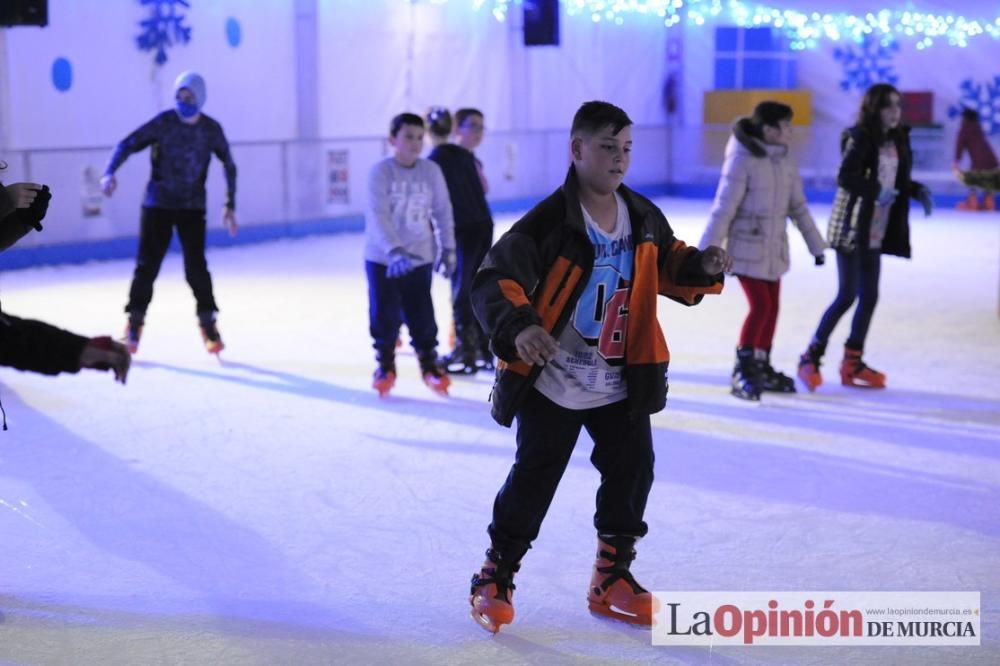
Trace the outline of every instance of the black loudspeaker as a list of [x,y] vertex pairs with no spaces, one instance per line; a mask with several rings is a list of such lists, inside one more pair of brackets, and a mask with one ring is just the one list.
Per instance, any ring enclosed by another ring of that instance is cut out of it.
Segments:
[[48,15],[47,0],[0,0],[0,26],[11,26],[26,25],[44,27],[48,22]]
[[523,0],[523,40],[525,46],[558,46],[560,42],[559,21],[559,0]]

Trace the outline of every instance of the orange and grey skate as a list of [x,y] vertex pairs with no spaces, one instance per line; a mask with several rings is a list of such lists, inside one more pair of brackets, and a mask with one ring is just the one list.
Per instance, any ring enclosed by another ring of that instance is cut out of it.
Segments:
[[814,340],[800,357],[798,372],[798,377],[805,385],[810,392],[814,392],[823,382],[822,377],[820,372],[821,358],[825,350],[825,344]]
[[447,396],[451,381],[447,375],[439,366],[437,361],[436,354],[432,353],[426,353],[419,356],[420,369],[424,383],[433,391],[440,395]]
[[469,601],[471,606],[470,616],[483,628],[495,635],[503,625],[512,623],[514,616],[514,609],[512,603],[512,594],[515,587],[512,576],[519,571],[520,564],[507,561],[497,550],[491,548],[486,551],[486,559],[479,573],[472,575]]
[[372,386],[378,393],[380,398],[387,396],[394,385],[396,378],[396,371],[394,363],[388,363],[384,364],[380,363],[373,374],[373,379]]
[[885,374],[869,367],[862,361],[862,351],[850,348],[845,346],[843,359],[840,367],[841,381],[843,385],[862,388],[886,388],[886,378]]
[[659,609],[659,601],[636,581],[629,569],[636,556],[634,548],[636,538],[625,536],[605,536],[599,536],[597,559],[594,565],[588,597],[589,609],[596,615],[646,627],[652,627],[654,616]]
[[139,317],[130,316],[127,322],[122,340],[131,354],[137,353],[144,324],[143,319]]
[[199,325],[201,334],[206,350],[212,354],[219,354],[225,347],[221,339],[214,317],[211,318],[205,317],[199,319]]

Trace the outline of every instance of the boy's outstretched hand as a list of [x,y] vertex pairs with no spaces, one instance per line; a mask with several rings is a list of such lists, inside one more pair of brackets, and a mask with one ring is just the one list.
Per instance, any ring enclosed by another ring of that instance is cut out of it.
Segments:
[[709,275],[715,275],[722,272],[729,272],[732,268],[733,260],[723,248],[716,246],[709,246],[702,251],[701,267],[704,272]]
[[32,205],[42,188],[41,184],[26,182],[19,182],[5,187],[7,193],[13,202],[16,208],[28,208]]
[[79,360],[80,368],[90,368],[104,371],[113,370],[116,381],[125,384],[131,360],[131,356],[128,350],[124,345],[113,340],[107,336],[101,336],[90,339],[82,351]]
[[538,325],[530,325],[519,333],[515,339],[515,347],[520,358],[529,364],[543,366],[554,357],[558,349],[558,342],[542,327]]

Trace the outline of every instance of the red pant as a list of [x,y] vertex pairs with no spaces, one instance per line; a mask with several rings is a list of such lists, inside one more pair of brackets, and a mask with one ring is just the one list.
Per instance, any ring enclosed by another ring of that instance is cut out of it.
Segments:
[[739,346],[767,350],[771,350],[779,308],[779,302],[780,280],[770,281],[743,276],[738,276],[741,285],[745,292],[749,303],[750,309],[741,331]]

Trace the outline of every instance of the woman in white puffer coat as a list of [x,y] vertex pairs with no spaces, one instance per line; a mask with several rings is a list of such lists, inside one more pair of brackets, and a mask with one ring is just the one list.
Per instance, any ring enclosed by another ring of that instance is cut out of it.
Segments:
[[819,266],[823,263],[823,252],[828,246],[809,212],[798,167],[789,151],[792,108],[779,102],[765,101],[756,106],[752,116],[737,119],[727,146],[720,180],[708,224],[699,246],[720,245],[734,258],[732,273],[736,275],[748,298],[750,309],[741,331],[732,381],[732,394],[741,398],[758,401],[762,391],[795,392],[794,380],[775,370],[770,363],[770,353],[777,321],[781,276],[789,270],[788,218],[794,222]]

